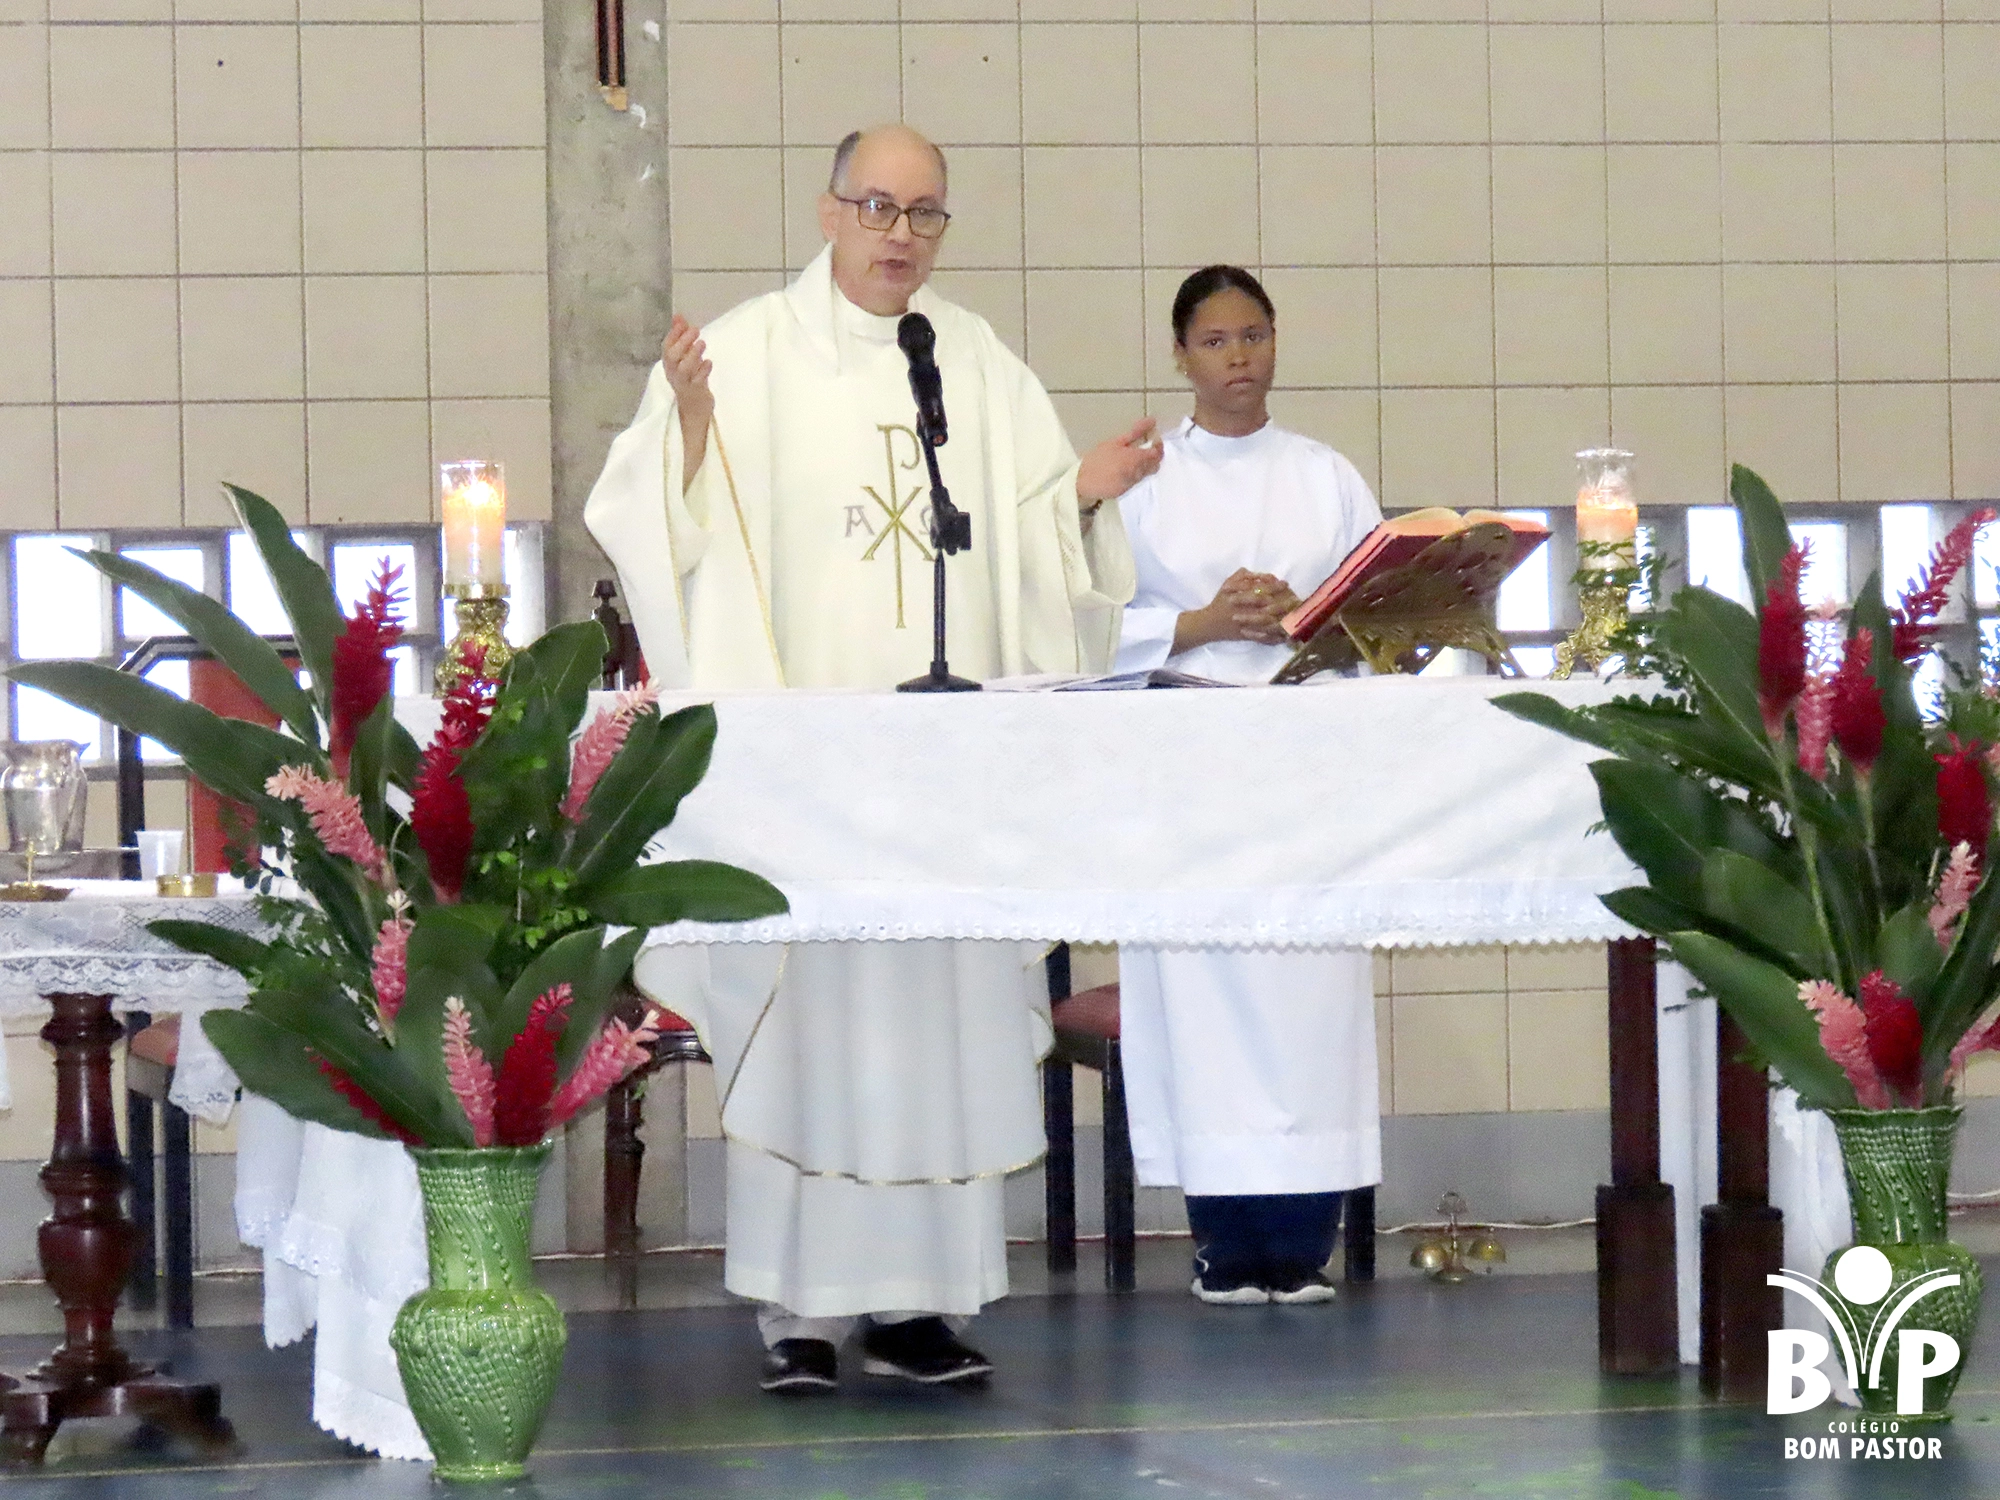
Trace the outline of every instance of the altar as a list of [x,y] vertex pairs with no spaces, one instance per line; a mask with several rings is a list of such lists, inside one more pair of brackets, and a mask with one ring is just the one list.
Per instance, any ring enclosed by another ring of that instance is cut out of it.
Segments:
[[[858,693],[752,693],[715,698],[719,729],[711,770],[657,848],[663,857],[727,859],[768,875],[791,900],[787,916],[735,926],[684,924],[655,932],[655,945],[940,937],[1041,944],[1062,940],[1173,945],[1406,947],[1608,941],[1613,944],[1613,1045],[1644,1056],[1640,1076],[1614,1082],[1614,1121],[1641,1121],[1652,1146],[1613,1150],[1641,1207],[1660,1196],[1651,948],[1613,919],[1596,897],[1638,877],[1598,822],[1590,750],[1491,708],[1489,697],[1522,685],[1489,678],[1376,678],[1279,689],[904,696]],[[331,1133],[253,1106],[242,1119],[238,1206],[243,1231],[266,1250],[266,1334],[281,1342],[320,1322],[315,1415],[334,1431],[388,1455],[422,1457],[382,1340],[396,1307],[425,1277],[414,1177],[399,1146]],[[1650,1321],[1640,1362],[1675,1359],[1672,1208],[1601,1228],[1600,1255],[1615,1296],[1599,1309],[1612,1353],[1638,1345],[1617,1320],[1639,1307]],[[1603,701],[1615,689],[1588,681],[1547,688],[1567,703]],[[439,711],[433,699],[408,699],[398,713],[421,738]]]

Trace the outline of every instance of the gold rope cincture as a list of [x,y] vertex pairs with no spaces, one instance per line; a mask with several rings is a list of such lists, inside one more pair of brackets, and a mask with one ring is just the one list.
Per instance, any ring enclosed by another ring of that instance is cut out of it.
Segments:
[[785,686],[784,671],[775,636],[773,618],[735,482],[733,472],[716,418],[711,416],[711,430],[722,466],[757,598],[766,641],[777,676],[779,686]]

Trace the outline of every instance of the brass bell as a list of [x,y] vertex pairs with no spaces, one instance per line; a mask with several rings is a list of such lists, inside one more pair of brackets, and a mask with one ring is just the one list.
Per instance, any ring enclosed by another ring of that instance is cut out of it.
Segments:
[[1466,1247],[1465,1253],[1468,1259],[1491,1266],[1506,1261],[1506,1252],[1503,1244],[1489,1232],[1474,1236]]
[[1411,1252],[1410,1263],[1413,1268],[1434,1276],[1443,1270],[1449,1262],[1448,1249],[1442,1241],[1426,1240],[1419,1243]]

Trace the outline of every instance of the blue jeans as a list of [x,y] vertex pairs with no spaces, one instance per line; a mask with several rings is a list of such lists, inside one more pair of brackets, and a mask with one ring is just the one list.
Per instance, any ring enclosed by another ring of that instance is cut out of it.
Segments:
[[1304,1194],[1187,1196],[1185,1204],[1196,1251],[1195,1269],[1211,1287],[1300,1277],[1323,1268],[1332,1255],[1344,1195],[1338,1192]]

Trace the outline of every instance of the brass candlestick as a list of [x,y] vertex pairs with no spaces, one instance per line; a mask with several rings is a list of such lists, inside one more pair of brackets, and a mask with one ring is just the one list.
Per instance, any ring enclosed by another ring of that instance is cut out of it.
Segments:
[[1578,587],[1582,619],[1577,629],[1557,646],[1551,680],[1568,680],[1579,663],[1590,673],[1616,653],[1612,644],[1626,626],[1630,579],[1621,575],[1607,580],[1601,573],[1593,576],[1580,572]]
[[1455,1190],[1444,1193],[1437,1208],[1447,1219],[1445,1236],[1421,1241],[1411,1254],[1411,1266],[1423,1271],[1436,1281],[1456,1285],[1472,1279],[1473,1269],[1468,1260],[1489,1274],[1492,1266],[1506,1260],[1504,1247],[1488,1228],[1474,1234],[1472,1226],[1461,1226],[1461,1219],[1469,1209],[1466,1200]]
[[506,584],[447,584],[444,592],[453,599],[458,629],[437,666],[435,677],[436,694],[443,697],[474,671],[465,656],[469,647],[479,653],[478,677],[496,681],[504,674],[513,654],[503,632],[509,609]]

